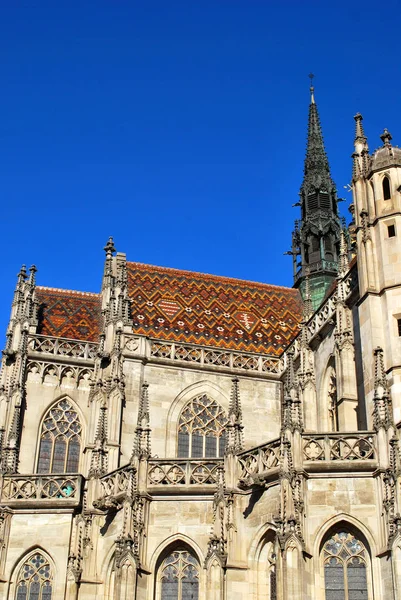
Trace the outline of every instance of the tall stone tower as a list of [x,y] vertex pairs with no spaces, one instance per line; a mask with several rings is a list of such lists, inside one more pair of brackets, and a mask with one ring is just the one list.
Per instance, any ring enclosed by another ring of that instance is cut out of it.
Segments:
[[[385,129],[381,136],[382,146],[370,154],[362,123],[362,116],[358,113],[355,117],[356,125],[355,150],[353,157],[353,191],[354,195],[360,302],[359,313],[362,356],[364,376],[364,394],[368,401],[373,400],[375,385],[378,376],[374,368],[374,353],[378,347],[383,349],[384,367],[393,393],[394,417],[397,423],[401,418],[401,325],[401,255],[399,237],[401,233],[401,149],[392,145],[390,133]],[[368,404],[368,415],[372,415],[374,406]]]
[[340,244],[341,222],[338,215],[336,186],[331,177],[329,164],[324,145],[319,116],[314,97],[314,88],[311,84],[310,90],[311,94],[308,123],[307,146],[304,169],[304,177],[300,192],[300,200],[299,204],[301,208],[301,220],[295,222],[291,252],[294,262],[294,287],[299,288],[305,299],[305,281],[309,275],[310,295],[313,308],[317,309],[323,300],[332,282],[337,275]]

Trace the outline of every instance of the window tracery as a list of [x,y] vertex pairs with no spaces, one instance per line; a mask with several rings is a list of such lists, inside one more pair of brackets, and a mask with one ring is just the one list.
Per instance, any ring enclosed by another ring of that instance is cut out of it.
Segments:
[[345,531],[341,531],[331,536],[323,546],[323,554],[325,581],[325,586],[326,600],[369,600],[367,576],[367,553],[364,544],[351,533]]
[[186,550],[175,550],[164,560],[160,568],[159,587],[160,585],[160,600],[199,600],[199,563],[191,553]]
[[78,472],[81,443],[81,435],[82,429],[79,418],[70,401],[65,398],[60,401],[49,410],[44,419],[41,431],[37,473],[71,473]]
[[194,398],[185,406],[180,416],[178,430],[178,458],[204,458],[221,457],[224,455],[225,443],[225,427],[227,423],[227,418],[225,412],[217,402],[208,398],[205,394]]
[[41,553],[37,552],[28,558],[19,570],[16,586],[15,600],[51,600],[53,589],[53,577],[51,567],[48,561]]

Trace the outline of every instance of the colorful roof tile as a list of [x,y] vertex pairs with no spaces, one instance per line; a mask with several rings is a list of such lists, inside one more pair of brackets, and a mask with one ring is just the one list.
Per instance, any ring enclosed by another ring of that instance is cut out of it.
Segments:
[[131,262],[127,263],[129,293],[132,303],[131,311],[133,323],[133,329],[135,333],[155,338],[272,355],[279,356],[299,331],[298,325],[302,316],[302,303],[299,291],[295,289],[216,276],[153,266]]
[[36,287],[36,298],[39,304],[39,317],[38,334],[97,342],[100,333],[101,313],[101,298],[99,294],[66,290],[44,287]]

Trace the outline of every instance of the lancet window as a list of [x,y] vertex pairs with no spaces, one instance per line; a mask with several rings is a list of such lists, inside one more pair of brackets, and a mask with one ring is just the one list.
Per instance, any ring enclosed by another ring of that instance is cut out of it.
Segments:
[[201,458],[205,457],[210,458],[223,456],[225,447],[225,427],[227,422],[227,418],[225,412],[217,402],[208,398],[206,395],[201,395],[192,399],[184,408],[180,416],[178,430],[178,457]]
[[331,536],[326,542],[323,547],[323,555],[324,567],[326,600],[369,600],[367,571],[368,563],[368,556],[364,544],[351,533],[345,531],[341,531]]
[[383,198],[384,200],[388,200],[391,199],[391,195],[390,182],[389,178],[386,175],[383,179],[382,183],[383,191]]
[[177,549],[167,556],[161,565],[159,572],[158,584],[159,586],[159,596],[160,600],[199,600],[199,564],[196,558],[188,551],[184,549]]
[[53,592],[53,576],[51,567],[48,560],[40,553],[36,552],[27,559],[20,569],[17,578],[15,600],[51,600]]
[[38,463],[37,470],[38,473],[71,473],[78,472],[80,455],[82,427],[77,413],[68,399],[62,399],[48,411],[44,419],[41,431]]

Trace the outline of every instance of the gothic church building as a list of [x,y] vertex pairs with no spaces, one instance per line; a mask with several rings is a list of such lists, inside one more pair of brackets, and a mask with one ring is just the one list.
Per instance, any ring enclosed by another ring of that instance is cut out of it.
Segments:
[[300,194],[300,220],[296,222],[290,253],[294,261],[294,288],[287,288],[130,262],[109,238],[105,248],[104,274],[99,294],[38,286],[35,267],[20,269],[15,290],[0,374],[0,599],[13,600],[393,600],[401,597],[401,149],[391,144],[391,134],[385,129],[379,149],[369,152],[361,115],[357,115],[352,179],[353,221],[348,228],[338,215],[336,188],[331,176],[312,88],[304,176]]

